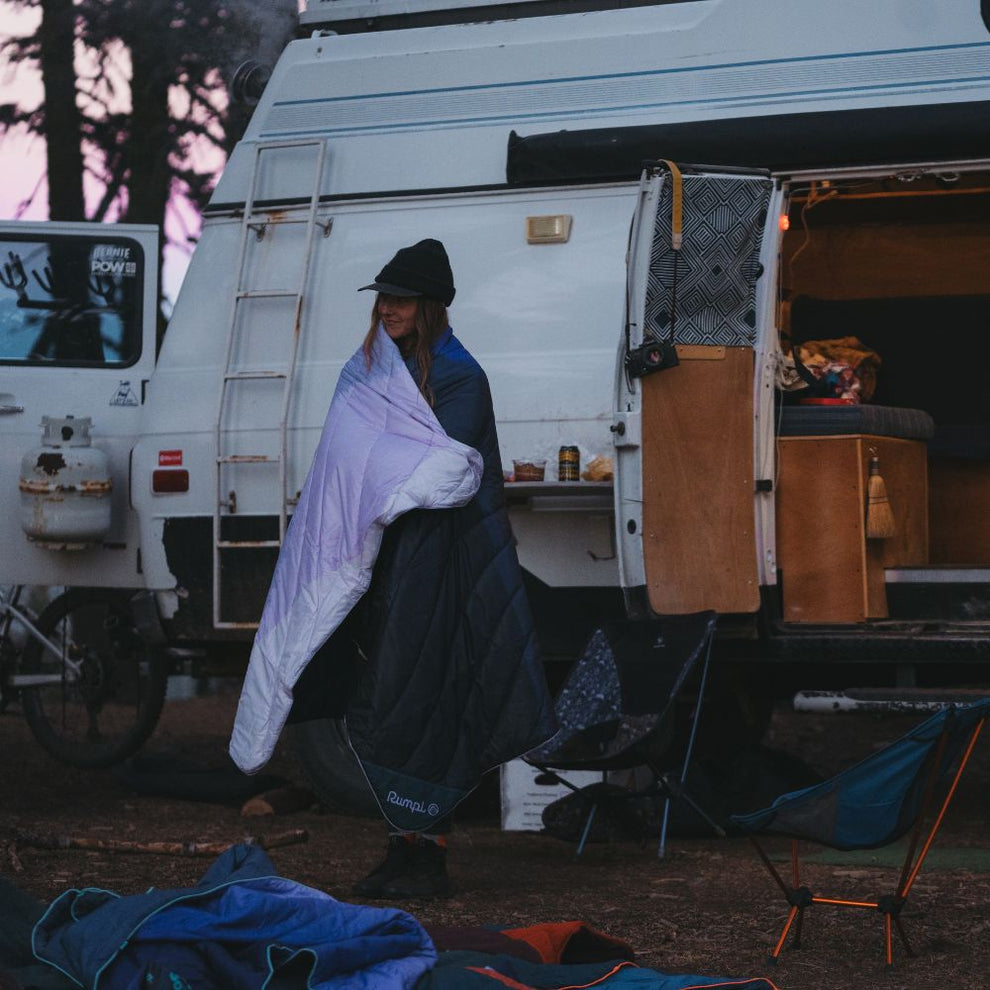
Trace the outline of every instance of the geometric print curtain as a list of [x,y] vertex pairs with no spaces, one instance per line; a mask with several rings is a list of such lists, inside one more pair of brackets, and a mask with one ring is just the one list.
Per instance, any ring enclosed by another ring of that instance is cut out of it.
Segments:
[[769,179],[749,177],[683,175],[683,239],[680,251],[671,249],[672,180],[666,176],[660,191],[648,276],[644,328],[646,334],[659,342],[670,339],[672,318],[675,343],[732,346],[753,346],[755,341],[755,285],[760,273],[759,256],[771,187]]

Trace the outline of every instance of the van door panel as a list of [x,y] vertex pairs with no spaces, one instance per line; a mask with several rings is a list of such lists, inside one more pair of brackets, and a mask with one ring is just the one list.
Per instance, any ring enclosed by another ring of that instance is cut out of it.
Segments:
[[710,609],[725,613],[752,613],[760,607],[754,468],[755,349],[759,332],[756,285],[762,271],[760,259],[772,188],[768,177],[681,170],[659,162],[644,173],[632,234],[628,268],[628,326],[622,356],[643,344],[675,344],[678,363],[633,379],[618,368],[616,406],[618,420],[638,411],[641,415],[641,437],[634,443],[625,437],[617,442],[617,505],[620,528],[620,572],[627,591],[644,584],[649,607],[660,615]]
[[752,612],[760,606],[754,546],[753,475],[753,350],[743,347],[707,347],[679,348],[679,366],[644,379],[642,397],[643,543],[649,603],[655,612],[664,614],[713,609],[720,612]]

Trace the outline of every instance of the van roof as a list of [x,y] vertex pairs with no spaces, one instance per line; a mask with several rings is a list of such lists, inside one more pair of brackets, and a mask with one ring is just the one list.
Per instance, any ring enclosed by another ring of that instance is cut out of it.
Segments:
[[[503,2],[488,0],[308,0],[307,9],[300,13],[300,26],[313,29],[324,28],[340,33],[353,33],[417,27],[424,27],[561,14],[572,14],[615,9],[615,0],[510,0]],[[656,6],[699,1],[694,0],[624,0],[622,7]]]

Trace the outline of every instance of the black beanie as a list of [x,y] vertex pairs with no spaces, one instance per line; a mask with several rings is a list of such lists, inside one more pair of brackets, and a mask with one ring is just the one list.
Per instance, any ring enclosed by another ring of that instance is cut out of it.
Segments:
[[424,239],[409,247],[400,249],[378,274],[375,282],[362,287],[359,291],[369,289],[395,296],[425,296],[439,300],[446,306],[450,306],[455,294],[452,272],[447,254],[442,243],[435,239]]

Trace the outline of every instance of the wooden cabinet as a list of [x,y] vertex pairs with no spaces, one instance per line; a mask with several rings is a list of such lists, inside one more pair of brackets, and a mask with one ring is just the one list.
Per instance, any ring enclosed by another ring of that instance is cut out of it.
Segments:
[[[928,562],[928,505],[927,454],[925,442],[860,435],[779,438],[776,493],[777,549],[784,621],[810,623],[857,623],[887,616],[884,568],[925,566]],[[869,460],[875,448],[897,528],[889,539],[867,539],[865,527]]]

